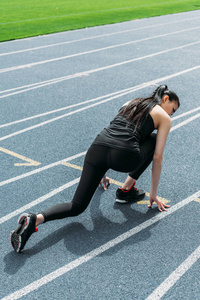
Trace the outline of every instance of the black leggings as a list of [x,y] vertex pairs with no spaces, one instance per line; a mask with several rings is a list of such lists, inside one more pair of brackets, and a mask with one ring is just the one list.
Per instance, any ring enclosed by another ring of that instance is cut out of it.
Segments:
[[140,152],[137,153],[129,151],[116,149],[101,145],[92,144],[87,153],[85,159],[82,173],[81,178],[74,196],[72,201],[68,203],[61,203],[54,206],[42,212],[45,222],[57,219],[60,219],[72,216],[76,216],[82,213],[86,209],[92,198],[104,174],[110,169],[121,172],[128,173],[132,178],[137,179],[144,171],[152,161],[155,148],[156,140],[156,134],[151,134],[140,146]]

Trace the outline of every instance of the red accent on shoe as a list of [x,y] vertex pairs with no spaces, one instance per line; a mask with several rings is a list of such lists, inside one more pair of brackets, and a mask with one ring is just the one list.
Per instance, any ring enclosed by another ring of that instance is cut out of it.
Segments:
[[137,188],[135,186],[136,182],[135,182],[132,187],[133,188],[137,191]]
[[38,232],[38,228],[36,226],[35,228],[35,232]]
[[121,188],[120,189],[124,192],[129,192],[133,187],[136,191],[137,189],[135,186],[136,182],[134,182],[134,183],[129,190],[125,190]]

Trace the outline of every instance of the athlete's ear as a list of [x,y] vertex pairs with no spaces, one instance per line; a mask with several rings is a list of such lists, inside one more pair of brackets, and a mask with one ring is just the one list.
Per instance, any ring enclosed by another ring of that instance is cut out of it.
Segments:
[[164,103],[168,101],[169,100],[169,96],[168,95],[164,95],[162,98],[161,103]]

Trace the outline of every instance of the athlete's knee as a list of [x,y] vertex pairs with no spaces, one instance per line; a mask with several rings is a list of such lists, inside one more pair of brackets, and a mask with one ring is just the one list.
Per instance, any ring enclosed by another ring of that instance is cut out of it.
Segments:
[[77,216],[81,214],[86,208],[85,206],[84,208],[84,206],[80,204],[75,202],[71,202],[71,216]]

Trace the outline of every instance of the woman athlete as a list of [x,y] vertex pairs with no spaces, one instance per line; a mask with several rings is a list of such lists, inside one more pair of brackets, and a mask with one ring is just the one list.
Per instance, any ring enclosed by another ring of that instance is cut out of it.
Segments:
[[[86,209],[92,198],[100,182],[102,182],[106,190],[106,184],[109,184],[109,179],[105,175],[108,169],[126,173],[130,172],[121,189],[119,187],[116,193],[116,202],[124,203],[140,199],[146,193],[142,190],[137,190],[134,186],[137,180],[153,159],[151,186],[149,200],[150,202],[148,207],[152,206],[153,202],[157,203],[159,211],[166,211],[168,206],[159,199],[157,195],[157,191],[161,170],[164,148],[171,125],[171,121],[170,117],[178,108],[180,104],[179,99],[175,93],[169,90],[166,85],[160,85],[149,98],[139,98],[132,100],[123,106],[117,115],[107,128],[104,128],[91,145],[86,155],[83,169],[80,181],[72,201],[67,203],[60,203],[38,214],[28,213],[24,213],[19,217],[17,229],[11,233],[11,244],[16,252],[20,252],[24,247],[31,234],[37,231],[37,226],[43,223],[54,220],[79,215]],[[157,129],[157,135],[151,132]]]

